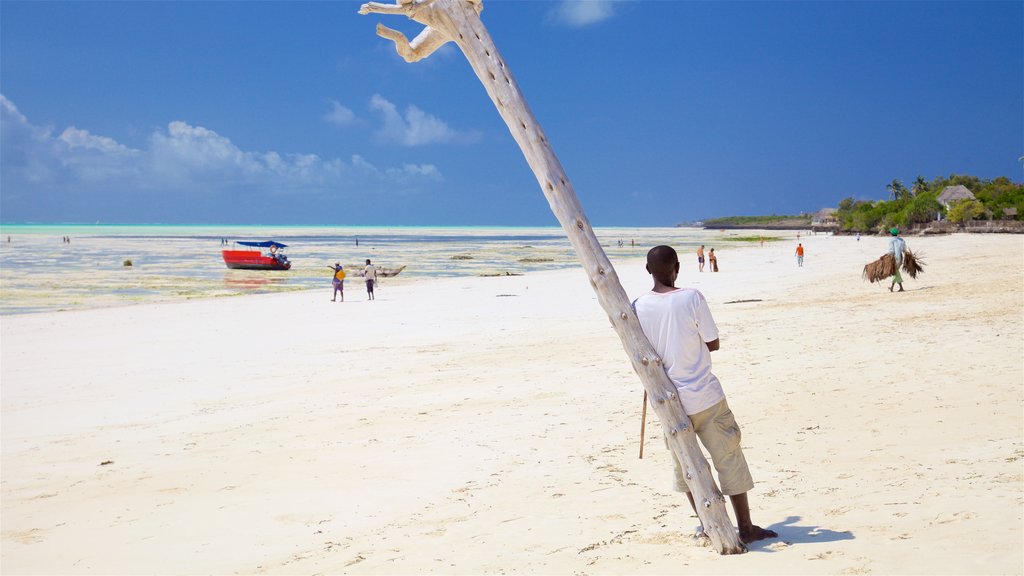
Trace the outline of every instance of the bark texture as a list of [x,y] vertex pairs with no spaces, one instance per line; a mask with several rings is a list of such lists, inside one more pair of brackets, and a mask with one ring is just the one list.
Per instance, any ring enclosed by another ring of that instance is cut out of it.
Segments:
[[427,27],[410,42],[402,33],[378,24],[377,34],[394,42],[398,52],[407,62],[415,62],[428,56],[449,40],[459,46],[522,150],[553,212],[568,236],[612,325],[617,332],[663,426],[670,445],[682,464],[702,522],[713,546],[723,555],[747,551],[733,527],[725,506],[725,499],[716,484],[672,382],[667,375],[656,352],[645,336],[615,271],[597,239],[568,178],[526,100],[479,17],[482,7],[482,0],[399,0],[397,4],[366,3],[360,8],[360,14],[373,13],[403,15]]

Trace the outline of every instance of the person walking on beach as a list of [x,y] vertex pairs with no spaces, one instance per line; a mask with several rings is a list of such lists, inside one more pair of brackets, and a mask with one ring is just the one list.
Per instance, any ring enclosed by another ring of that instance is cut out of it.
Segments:
[[888,291],[893,292],[895,285],[899,285],[899,292],[904,292],[903,281],[900,270],[903,263],[904,253],[906,249],[906,243],[899,235],[899,230],[896,226],[890,229],[891,236],[889,242],[888,253],[893,255],[895,259],[895,270],[892,282]]
[[797,258],[798,266],[802,268],[804,259],[804,249],[802,243],[798,243],[795,253]]
[[717,263],[717,258],[715,254],[714,248],[710,248],[708,254],[708,259],[710,267],[712,272],[717,272],[719,271]]
[[[729,407],[720,382],[711,371],[711,353],[720,349],[720,340],[717,328],[706,300],[700,292],[694,289],[675,287],[680,267],[676,250],[663,244],[648,251],[646,268],[655,282],[651,291],[634,300],[634,307],[643,331],[660,356],[666,372],[675,385],[680,400],[700,441],[709,453],[717,473],[722,493],[729,496],[738,525],[740,539],[746,543],[778,536],[774,531],[752,524],[747,494],[754,486],[740,443],[741,432]],[[685,492],[696,513],[696,506],[686,482],[686,474],[673,451],[675,490]]]
[[364,269],[363,275],[366,282],[366,287],[369,300],[374,300],[374,286],[376,282],[377,272],[377,268],[372,264],[370,259],[366,259],[366,265]]
[[334,271],[332,282],[333,289],[332,302],[335,302],[340,292],[341,302],[344,302],[344,281],[346,274],[343,268],[340,264],[340,262],[336,262],[334,266],[327,266]]
[[705,245],[701,244],[697,251],[697,255],[699,267],[699,272],[702,272],[704,268],[705,262],[704,246]]

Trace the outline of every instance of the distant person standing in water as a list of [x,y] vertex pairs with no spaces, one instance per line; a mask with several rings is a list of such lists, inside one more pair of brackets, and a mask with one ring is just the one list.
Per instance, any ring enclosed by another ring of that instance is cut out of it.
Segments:
[[332,302],[336,300],[340,292],[342,303],[344,300],[344,281],[346,274],[343,268],[340,264],[340,262],[336,262],[335,266],[327,266],[334,271],[332,282],[333,290]]
[[699,267],[699,272],[702,272],[704,268],[705,262],[704,246],[705,245],[701,244],[697,251],[697,255]]
[[372,264],[370,259],[366,259],[366,264],[363,275],[366,282],[366,287],[369,300],[374,300],[374,286],[376,282],[377,272],[377,268]]

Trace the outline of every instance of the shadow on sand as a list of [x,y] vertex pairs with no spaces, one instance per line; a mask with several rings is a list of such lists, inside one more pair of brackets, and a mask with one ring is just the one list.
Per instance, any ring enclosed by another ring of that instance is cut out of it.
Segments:
[[802,519],[797,516],[791,516],[783,521],[767,527],[779,534],[778,538],[758,541],[748,544],[749,551],[776,552],[769,547],[772,543],[781,541],[791,545],[798,544],[842,541],[856,539],[851,531],[836,531],[815,526],[795,524]]

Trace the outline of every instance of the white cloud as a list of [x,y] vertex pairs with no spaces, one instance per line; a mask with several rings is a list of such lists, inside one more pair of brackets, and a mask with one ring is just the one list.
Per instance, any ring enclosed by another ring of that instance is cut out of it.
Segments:
[[370,173],[387,175],[386,176],[394,181],[408,182],[412,180],[425,178],[436,181],[442,181],[443,177],[439,170],[433,164],[404,164],[400,167],[396,167],[388,168],[382,171],[359,155],[353,155],[351,162],[354,168]]
[[326,122],[343,127],[351,125],[355,120],[356,117],[353,111],[335,100],[329,100],[332,109],[322,117]]
[[405,164],[399,169],[393,168],[388,171],[389,173],[403,177],[410,176],[424,176],[439,180],[443,178],[435,166],[431,164]]
[[174,173],[186,177],[199,175],[205,172],[215,175],[235,177],[240,174],[257,173],[269,169],[270,165],[287,167],[287,160],[276,154],[268,158],[265,154],[245,153],[224,137],[211,130],[201,127],[195,127],[180,121],[174,121],[169,124],[166,132],[157,131],[150,136],[150,160],[153,167],[162,173]]
[[399,144],[405,146],[417,146],[438,143],[449,143],[466,144],[476,142],[481,138],[478,132],[460,132],[452,129],[443,121],[412,105],[407,106],[404,118],[395,105],[380,95],[376,94],[371,97],[369,106],[371,110],[379,113],[384,123],[375,135],[379,142]]
[[2,180],[4,216],[16,220],[20,213],[49,212],[47,206],[59,206],[85,198],[107,199],[111,202],[141,200],[143,208],[164,198],[167,206],[218,197],[229,198],[242,192],[251,204],[288,194],[295,198],[311,195],[343,198],[397,192],[404,194],[434,188],[443,178],[437,167],[429,164],[400,164],[378,169],[358,155],[348,160],[326,159],[314,154],[284,154],[273,151],[246,151],[213,130],[181,121],[170,122],[165,129],[154,130],[141,150],[125,146],[114,139],[71,126],[55,137],[50,129],[34,125],[5,97],[0,93],[0,152],[3,158]]
[[549,11],[548,16],[550,20],[573,27],[582,27],[598,23],[611,18],[614,13],[612,0],[563,0]]
[[55,157],[57,145],[48,129],[32,125],[13,103],[0,93],[0,158],[2,162],[1,176],[3,193],[0,198],[8,198],[13,195],[20,195],[19,191],[7,185],[13,178],[35,185],[42,185],[53,181],[60,164]]
[[50,131],[46,129],[36,127],[30,124],[28,120],[18,109],[14,103],[7,99],[4,95],[0,94],[0,117],[3,121],[0,124],[0,129],[4,130],[4,135],[7,136],[8,132],[21,132],[21,137],[37,141],[42,141],[49,137]]
[[137,156],[139,151],[131,149],[118,143],[111,138],[102,136],[96,136],[91,134],[86,130],[81,130],[72,126],[65,129],[58,139],[66,144],[69,148],[74,149],[79,148],[81,149],[92,150],[111,155],[120,156]]

